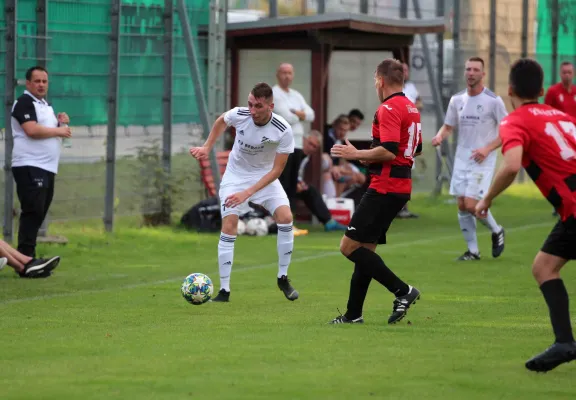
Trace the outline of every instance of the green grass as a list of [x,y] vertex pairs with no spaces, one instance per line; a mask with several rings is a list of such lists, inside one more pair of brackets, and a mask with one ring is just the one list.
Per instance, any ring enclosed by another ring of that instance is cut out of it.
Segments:
[[[0,399],[186,399],[200,397],[215,399],[497,399],[573,399],[576,392],[576,364],[562,366],[547,374],[535,375],[524,368],[525,360],[548,346],[553,339],[545,304],[529,270],[533,257],[554,223],[550,208],[530,186],[517,187],[493,206],[494,215],[508,230],[506,251],[500,259],[490,258],[490,235],[482,225],[478,227],[484,260],[467,264],[453,261],[464,249],[453,204],[418,196],[410,207],[422,217],[418,220],[398,220],[390,227],[389,244],[378,250],[392,269],[422,291],[422,298],[397,327],[385,324],[394,298],[373,281],[365,307],[364,326],[333,326],[325,324],[345,308],[352,265],[338,253],[340,234],[327,234],[315,228],[307,237],[297,237],[290,276],[301,297],[295,302],[287,302],[276,287],[276,237],[240,237],[236,244],[231,303],[191,306],[179,294],[180,281],[191,272],[206,272],[218,283],[216,256],[217,234],[203,235],[172,229],[139,229],[134,222],[119,223],[115,234],[105,235],[97,224],[51,224],[51,232],[68,236],[71,242],[65,247],[40,246],[43,253],[61,254],[64,259],[50,280],[21,280],[9,270],[0,273],[0,328],[4,337],[0,358]],[[575,271],[570,265],[562,272],[572,299],[576,298]]]

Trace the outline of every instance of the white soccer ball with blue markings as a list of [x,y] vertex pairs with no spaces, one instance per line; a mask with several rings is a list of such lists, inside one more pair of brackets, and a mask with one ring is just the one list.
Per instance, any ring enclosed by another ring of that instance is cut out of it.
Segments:
[[194,305],[200,305],[209,301],[212,297],[214,288],[211,280],[207,275],[200,273],[192,273],[185,278],[182,284],[181,289],[182,295],[186,301]]
[[264,236],[268,234],[268,224],[264,219],[260,218],[254,218],[249,220],[246,224],[246,234],[254,236]]

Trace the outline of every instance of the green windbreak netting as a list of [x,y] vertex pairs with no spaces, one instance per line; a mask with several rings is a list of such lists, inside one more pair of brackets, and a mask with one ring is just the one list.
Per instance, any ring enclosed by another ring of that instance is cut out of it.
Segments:
[[[46,39],[37,37],[36,0],[18,0],[17,29],[18,34],[16,69],[17,79],[23,79],[26,69],[37,63],[37,46],[45,42],[47,46],[47,67],[50,72],[51,83],[49,99],[60,110],[66,110],[74,121],[74,125],[102,125],[107,123],[108,90],[110,71],[110,40],[111,28],[110,19],[111,5],[109,0],[52,0],[48,2],[48,23]],[[121,7],[118,116],[120,125],[158,125],[162,123],[164,32],[163,20],[164,0],[122,0]],[[197,107],[178,13],[174,13],[173,40],[173,122],[198,122]],[[208,2],[204,0],[187,0],[186,4],[200,66],[202,82],[206,83],[207,36],[197,37],[199,26],[206,30],[209,17]],[[1,56],[4,61],[5,44],[2,40]],[[6,29],[3,13],[0,28]],[[23,87],[19,87],[16,94],[22,93]],[[5,85],[2,77],[0,84]]]

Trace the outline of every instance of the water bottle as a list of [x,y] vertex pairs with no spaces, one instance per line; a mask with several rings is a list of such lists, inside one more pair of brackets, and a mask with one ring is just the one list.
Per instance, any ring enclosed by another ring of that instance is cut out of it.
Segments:
[[[71,138],[63,138],[62,141],[63,147],[66,148],[71,148],[72,146]],[[67,127],[68,127],[68,124],[63,124],[60,126]]]

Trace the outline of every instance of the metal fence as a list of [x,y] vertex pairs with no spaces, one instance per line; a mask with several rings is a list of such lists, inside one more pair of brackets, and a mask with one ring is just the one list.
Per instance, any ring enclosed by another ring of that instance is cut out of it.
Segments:
[[107,229],[111,231],[115,217],[140,214],[151,220],[167,217],[170,211],[184,211],[204,195],[199,183],[197,163],[186,154],[189,146],[200,141],[210,119],[225,109],[225,41],[226,5],[224,1],[184,0],[4,0],[4,10],[0,22],[2,37],[0,55],[5,66],[0,84],[5,97],[5,112],[0,117],[0,126],[3,132],[0,151],[5,166],[3,206],[4,236],[10,240],[13,234],[13,210],[18,211],[10,168],[12,145],[11,141],[10,112],[14,99],[25,90],[25,70],[34,65],[43,65],[48,69],[50,84],[48,98],[57,112],[68,112],[73,135],[71,148],[63,148],[53,204],[48,217],[49,221],[102,218]]

